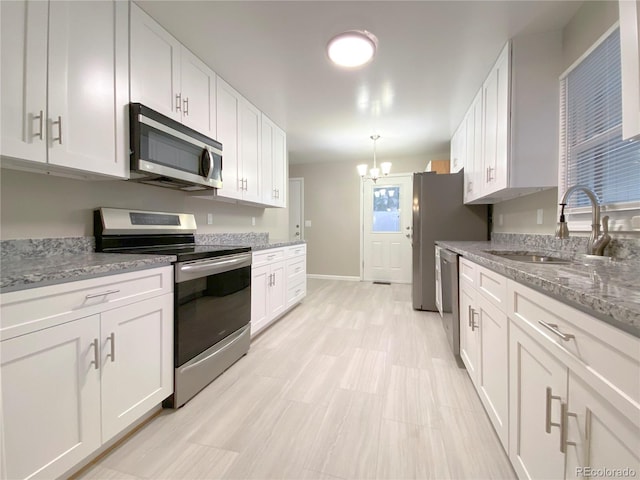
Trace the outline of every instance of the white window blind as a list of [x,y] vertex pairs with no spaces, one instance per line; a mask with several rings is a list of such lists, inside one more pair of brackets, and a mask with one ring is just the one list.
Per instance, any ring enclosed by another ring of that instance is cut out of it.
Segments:
[[[560,198],[569,186],[580,184],[588,186],[597,194],[602,204],[615,209],[638,208],[640,199],[640,141],[622,141],[622,117],[620,39],[619,28],[616,28],[561,78],[560,109],[561,115],[559,185]],[[581,207],[590,205],[586,196],[577,192],[570,198],[568,213],[581,213]]]

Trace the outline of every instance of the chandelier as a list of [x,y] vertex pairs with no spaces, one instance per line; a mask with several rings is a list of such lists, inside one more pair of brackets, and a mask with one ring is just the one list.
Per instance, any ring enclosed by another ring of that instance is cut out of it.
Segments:
[[389,175],[391,168],[391,162],[385,162],[381,163],[381,168],[377,168],[376,159],[376,142],[381,136],[376,134],[369,137],[373,140],[373,168],[369,169],[369,175],[367,175],[368,164],[361,164],[357,166],[358,171],[363,180],[371,179],[375,184],[380,176],[380,172],[384,176]]

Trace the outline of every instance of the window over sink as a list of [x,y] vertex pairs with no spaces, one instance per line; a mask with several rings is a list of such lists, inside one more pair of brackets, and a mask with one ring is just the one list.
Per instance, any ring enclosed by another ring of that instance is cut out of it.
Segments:
[[[579,184],[588,186],[597,194],[605,212],[611,219],[611,230],[632,230],[631,217],[640,214],[640,140],[622,140],[622,103],[620,47],[620,31],[617,23],[572,66],[560,77],[560,134],[559,199],[571,185]],[[591,209],[587,197],[583,195],[574,195],[567,209],[571,230],[590,229]]]

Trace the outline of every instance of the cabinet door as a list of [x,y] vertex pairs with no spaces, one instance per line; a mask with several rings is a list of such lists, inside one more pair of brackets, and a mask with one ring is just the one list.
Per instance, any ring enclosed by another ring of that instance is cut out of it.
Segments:
[[509,334],[510,362],[509,376],[510,394],[510,417],[509,454],[513,466],[520,479],[552,479],[563,478],[564,464],[564,456],[560,451],[560,404],[566,400],[567,378],[567,368],[512,321]]
[[510,89],[509,84],[510,52],[510,44],[506,44],[483,86],[483,165],[481,182],[483,195],[491,193],[506,187],[508,178],[508,151],[509,99]]
[[459,290],[460,296],[459,300],[460,304],[460,355],[474,384],[477,384],[479,376],[479,340],[477,315],[474,310],[475,306],[476,293],[474,288],[461,281]]
[[276,205],[276,195],[274,181],[274,174],[273,170],[274,164],[274,143],[275,125],[266,116],[262,115],[261,137],[262,137],[261,145],[262,153],[261,157],[263,197],[262,198],[263,203],[267,205]]
[[223,146],[222,176],[223,182],[223,187],[217,190],[217,196],[237,199],[242,197],[242,185],[239,164],[238,148],[239,142],[239,123],[240,95],[222,79],[218,77],[216,83],[216,96],[217,102],[216,109],[217,139]]
[[0,155],[44,163],[46,162],[46,125],[47,57],[48,3],[43,1],[13,1],[0,3],[1,15],[1,58],[1,126]]
[[244,99],[241,99],[239,123],[240,127],[240,142],[239,155],[242,172],[242,177],[244,181],[244,189],[242,194],[242,198],[248,201],[261,203],[261,166],[260,161],[261,153],[260,149],[261,113],[256,107]]
[[464,161],[465,159],[465,149],[466,133],[465,129],[466,125],[464,119],[454,134],[451,140],[451,152],[450,156],[451,162],[451,173],[458,173],[465,165]]
[[102,412],[102,442],[107,441],[168,397],[173,391],[173,294],[164,295],[105,312],[101,314]]
[[181,90],[182,112],[182,123],[212,138],[216,139],[216,75],[210,68],[188,50],[182,47],[181,54]]
[[477,161],[481,159],[476,155],[475,148],[475,141],[476,135],[480,135],[481,131],[476,131],[476,101],[474,100],[464,120],[465,127],[464,130],[465,137],[463,143],[465,151],[464,153],[465,169],[464,173],[465,179],[464,201],[467,202],[473,200],[479,196],[479,186],[477,181],[478,173],[478,168]]
[[260,267],[252,267],[251,300],[251,334],[253,335],[262,329],[269,320],[269,291],[271,278],[269,265],[265,265]]
[[480,351],[480,368],[478,385],[478,392],[488,414],[501,441],[504,448],[508,450],[508,328],[507,315],[481,295],[477,295],[476,302],[479,321]]
[[270,271],[273,278],[269,293],[270,318],[274,318],[282,313],[286,307],[286,297],[287,291],[285,269],[285,263],[283,262],[272,263]]
[[287,203],[286,197],[287,175],[287,165],[286,134],[283,130],[276,126],[273,135],[273,151],[272,174],[272,183],[276,193],[275,206],[282,207],[286,207]]
[[57,478],[100,446],[100,392],[98,324],[99,317],[95,315],[1,342],[3,428],[7,478]]
[[619,8],[621,47],[622,104],[623,116],[623,139],[640,138],[640,0],[619,0]]
[[49,163],[56,165],[125,178],[128,171],[128,156],[123,158],[124,150],[117,147],[117,128],[123,129],[124,115],[128,94],[123,95],[122,88],[127,88],[128,67],[127,50],[127,3],[101,0],[90,2],[49,2],[49,48],[48,97]]
[[139,102],[177,121],[181,121],[180,80],[180,60],[181,44],[154,20],[140,9],[137,5],[131,2],[130,54],[131,76],[131,102]]
[[[631,477],[640,472],[640,410],[636,404],[621,396],[617,399],[608,396],[619,397],[619,393],[605,393],[610,391],[605,388],[597,389],[590,385],[574,374],[569,372],[568,405],[566,420],[567,441],[576,445],[566,445],[566,478],[575,479],[592,476],[588,469],[593,469],[593,477],[604,476],[596,473],[600,470],[614,472],[619,469],[634,472]],[[623,477],[631,475],[611,473],[604,475],[608,478]],[[615,400],[625,408],[625,413],[608,400]]]

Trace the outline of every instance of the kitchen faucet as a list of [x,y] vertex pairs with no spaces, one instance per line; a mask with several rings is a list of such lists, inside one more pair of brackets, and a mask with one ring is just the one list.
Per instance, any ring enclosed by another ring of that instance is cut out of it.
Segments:
[[600,232],[600,207],[598,198],[594,192],[588,187],[581,185],[575,185],[566,190],[560,203],[561,211],[558,227],[556,231],[556,238],[564,239],[569,237],[569,232],[565,217],[564,212],[569,196],[576,191],[581,191],[586,194],[591,203],[592,211],[592,219],[591,232],[587,246],[587,254],[602,256],[605,248],[611,240],[608,230],[608,223],[609,217],[605,215],[602,219],[602,225],[603,233],[601,237]]

